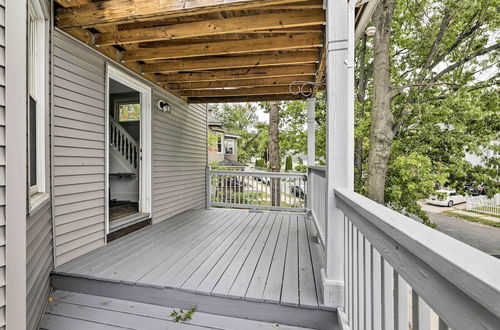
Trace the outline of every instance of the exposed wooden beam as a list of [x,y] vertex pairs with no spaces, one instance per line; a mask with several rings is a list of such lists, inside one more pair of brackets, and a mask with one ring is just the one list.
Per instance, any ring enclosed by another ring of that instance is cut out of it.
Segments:
[[96,45],[109,45],[148,42],[164,40],[185,39],[196,37],[215,35],[234,33],[244,33],[264,29],[280,29],[311,26],[323,24],[325,16],[323,9],[310,10],[265,14],[260,14],[247,16],[208,20],[204,21],[148,28],[128,30],[124,30],[108,33],[96,34]]
[[301,95],[283,94],[277,94],[275,95],[271,95],[249,96],[227,97],[215,97],[193,98],[187,98],[188,103],[199,103],[203,104],[216,103],[227,103],[250,102],[275,101],[298,100],[302,100],[305,98]]
[[220,97],[243,96],[265,95],[280,94],[285,94],[290,93],[289,86],[272,86],[270,87],[256,87],[252,88],[230,89],[223,89],[201,90],[195,90],[181,91],[181,95],[187,97]]
[[265,6],[280,5],[291,3],[300,2],[300,0],[206,0],[202,1],[196,0],[112,0],[110,1],[102,1],[85,4],[77,7],[72,7],[59,9],[56,16],[57,26],[61,28],[93,27],[101,25],[117,24],[147,20],[153,20],[171,17],[181,16],[196,15],[227,10],[246,10]]
[[322,45],[321,36],[299,35],[291,35],[289,36],[284,36],[233,41],[206,43],[155,48],[156,49],[141,49],[125,51],[123,57],[123,61],[128,61],[169,59],[193,57],[249,53],[293,49],[317,47]]
[[172,91],[211,89],[218,88],[246,87],[247,88],[269,86],[287,86],[296,81],[314,81],[314,76],[293,76],[270,78],[249,79],[229,80],[202,82],[195,82],[173,83],[174,84],[164,83],[165,89]]
[[294,76],[304,76],[302,75],[310,76],[314,74],[315,70],[315,64],[308,64],[306,65],[296,65],[276,67],[253,68],[243,69],[223,70],[219,70],[211,72],[203,72],[181,73],[161,75],[158,75],[157,80],[160,82],[167,82],[171,83],[186,82],[212,81],[225,80],[251,79],[269,77]]
[[64,7],[69,7],[78,6],[86,4],[91,3],[91,0],[56,0],[54,1]]
[[260,67],[283,65],[288,65],[313,63],[317,61],[317,51],[311,51],[309,52],[286,52],[282,54],[251,55],[234,57],[213,57],[198,59],[183,59],[151,64],[142,64],[142,73],[171,73],[183,71],[192,71],[209,70],[239,68]]
[[323,9],[324,7],[323,0],[316,0],[312,1],[307,1],[288,4],[282,5],[275,5],[267,7],[265,8],[267,9],[280,10],[293,10],[314,9]]
[[315,97],[317,93],[320,86],[320,84],[324,79],[325,75],[326,63],[326,47],[324,47],[320,49],[320,59],[317,68],[316,73],[316,77],[315,82],[316,84],[313,89],[312,97]]

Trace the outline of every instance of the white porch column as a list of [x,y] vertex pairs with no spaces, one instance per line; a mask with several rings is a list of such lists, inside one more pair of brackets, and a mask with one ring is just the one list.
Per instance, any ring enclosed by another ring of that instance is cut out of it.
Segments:
[[308,98],[307,101],[308,116],[307,119],[307,162],[308,166],[315,166],[315,104],[316,98]]
[[325,2],[327,7],[326,37],[327,43],[327,123],[326,160],[327,164],[326,175],[327,182],[326,201],[326,268],[323,273],[325,304],[343,307],[344,300],[344,216],[336,207],[336,202],[334,192],[334,188],[344,188],[353,189],[354,183],[354,46],[354,6],[355,0],[329,0]]

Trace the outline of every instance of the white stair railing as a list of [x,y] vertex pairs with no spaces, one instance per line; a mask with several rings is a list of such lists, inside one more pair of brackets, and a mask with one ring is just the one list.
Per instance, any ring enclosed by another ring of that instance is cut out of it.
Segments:
[[138,157],[139,147],[137,142],[117,121],[110,117],[110,137],[109,135],[110,146],[116,150],[123,158],[129,164],[136,170],[138,166]]

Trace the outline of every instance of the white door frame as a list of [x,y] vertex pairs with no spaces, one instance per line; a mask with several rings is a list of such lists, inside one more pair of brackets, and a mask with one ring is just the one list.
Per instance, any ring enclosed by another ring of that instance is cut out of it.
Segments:
[[109,109],[110,105],[109,90],[109,80],[112,79],[121,83],[135,90],[140,93],[141,114],[140,127],[139,175],[139,213],[152,213],[152,186],[151,182],[152,174],[152,109],[151,105],[152,95],[152,89],[146,84],[120,69],[108,63],[106,69],[106,102],[107,106],[106,113],[106,131],[105,142],[106,156],[105,183],[106,195],[105,199],[106,225],[106,234],[109,234]]

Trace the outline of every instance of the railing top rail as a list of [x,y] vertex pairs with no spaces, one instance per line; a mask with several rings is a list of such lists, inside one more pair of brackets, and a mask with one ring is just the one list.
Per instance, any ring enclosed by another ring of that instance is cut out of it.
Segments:
[[336,189],[335,194],[341,203],[346,205],[364,219],[378,228],[400,245],[424,262],[442,276],[466,293],[485,308],[496,315],[500,315],[500,260],[493,257],[436,230],[425,226],[401,214],[354,192],[344,189]]
[[315,171],[324,172],[326,172],[326,166],[308,166],[308,169]]
[[272,172],[258,172],[240,171],[218,170],[214,170],[210,169],[210,173],[213,174],[225,175],[242,176],[262,177],[279,178],[307,178],[307,174],[303,173],[294,173]]

